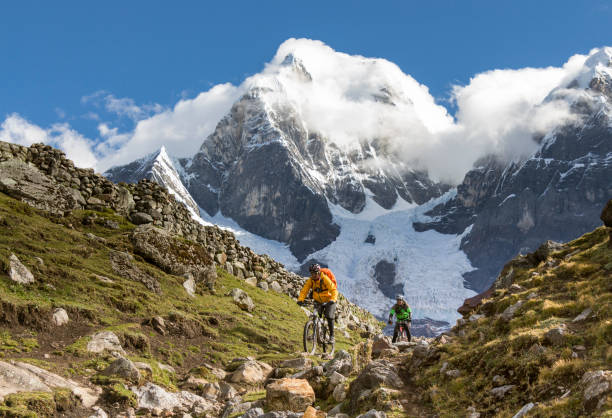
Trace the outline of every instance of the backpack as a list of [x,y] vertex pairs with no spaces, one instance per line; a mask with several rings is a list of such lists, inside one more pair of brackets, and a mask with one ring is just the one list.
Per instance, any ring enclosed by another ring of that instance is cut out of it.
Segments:
[[338,288],[337,283],[337,281],[334,275],[329,268],[321,268],[320,271],[330,278],[330,279],[334,285],[335,289],[337,289]]

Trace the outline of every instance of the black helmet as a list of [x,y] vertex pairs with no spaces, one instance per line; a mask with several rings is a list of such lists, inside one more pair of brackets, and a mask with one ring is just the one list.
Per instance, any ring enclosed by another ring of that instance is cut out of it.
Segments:
[[321,268],[320,264],[314,263],[309,266],[309,271],[312,275],[313,274],[320,272]]

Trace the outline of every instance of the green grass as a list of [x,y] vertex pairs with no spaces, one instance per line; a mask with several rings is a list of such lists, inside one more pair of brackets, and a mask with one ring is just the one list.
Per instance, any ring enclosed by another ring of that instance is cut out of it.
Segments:
[[[579,382],[586,370],[609,369],[612,359],[612,292],[609,272],[604,267],[612,260],[612,250],[608,247],[606,230],[600,228],[568,244],[568,249],[554,256],[560,259],[559,267],[551,269],[542,264],[530,269],[516,269],[516,283],[526,289],[517,295],[504,290],[499,290],[476,311],[489,315],[475,323],[469,322],[461,328],[464,335],[440,347],[441,359],[433,365],[414,371],[414,383],[426,394],[427,404],[442,416],[463,415],[469,406],[476,405],[479,412],[493,416],[511,416],[527,402],[539,402],[536,416],[575,416],[588,415],[581,400],[582,389]],[[489,392],[496,385],[491,381],[494,375],[504,376],[505,383],[518,386],[502,400],[495,399]],[[568,333],[564,344],[557,347],[546,343],[544,335],[547,331],[566,323]],[[533,291],[539,296],[525,302],[511,321],[504,321],[495,317],[520,299],[524,300]],[[459,369],[462,373],[459,378],[452,379],[438,373],[444,361],[449,362],[449,369]],[[578,324],[572,323],[572,319],[589,306],[594,312],[593,318]],[[572,358],[572,346],[583,345],[586,349],[586,358]],[[546,350],[541,354],[531,348],[542,344]],[[571,390],[570,395],[560,401],[561,391]],[[567,261],[564,257],[573,253]]]
[[[0,270],[0,302],[16,312],[13,326],[0,333],[0,356],[10,357],[25,352],[36,353],[40,341],[53,335],[48,318],[55,307],[64,307],[72,320],[66,327],[73,330],[62,348],[56,350],[50,362],[66,357],[71,361],[70,373],[78,375],[91,375],[86,370],[98,370],[101,363],[92,364],[101,356],[88,353],[86,349],[90,334],[104,330],[114,331],[132,358],[148,362],[153,368],[153,381],[170,388],[176,387],[174,378],[159,370],[157,361],[185,370],[196,368],[206,361],[225,367],[233,358],[251,356],[274,364],[302,351],[301,338],[306,316],[290,297],[253,287],[222,270],[218,270],[219,277],[215,294],[206,293],[190,298],[182,286],[182,278],[168,274],[135,255],[133,264],[159,281],[162,294],[152,293],[141,284],[121,277],[111,269],[109,254],[114,250],[134,252],[128,235],[135,226],[111,211],[75,211],[67,218],[58,218],[34,209],[0,193],[0,224],[4,225],[0,238],[0,262],[5,268]],[[15,254],[34,274],[37,283],[25,286],[12,283],[5,272],[11,252]],[[239,309],[228,294],[234,288],[244,289],[255,302],[256,308],[250,315]],[[156,315],[177,326],[165,335],[160,335],[144,324]],[[337,349],[350,348],[359,338],[354,332],[347,339],[339,332],[337,336]],[[26,337],[15,334],[15,329],[22,325],[38,330],[38,334]],[[18,324],[19,312],[27,313],[33,323]],[[86,237],[87,232],[105,238],[105,243],[96,242]],[[120,229],[110,229],[103,225],[108,220],[118,222]],[[194,331],[194,338],[185,338],[186,330]],[[82,220],[95,216],[94,222],[84,224]],[[100,276],[110,279],[112,283],[101,281]]]

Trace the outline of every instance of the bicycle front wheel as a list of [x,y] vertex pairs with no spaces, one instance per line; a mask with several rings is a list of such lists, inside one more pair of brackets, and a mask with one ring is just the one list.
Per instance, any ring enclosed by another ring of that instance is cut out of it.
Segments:
[[309,320],[304,326],[303,337],[303,341],[304,351],[312,355],[316,349],[316,343],[317,333],[315,325],[313,321]]
[[321,327],[322,335],[322,342],[321,347],[324,354],[332,355],[334,354],[335,346],[335,342],[331,343],[329,342],[330,336],[329,330],[327,325],[325,324]]

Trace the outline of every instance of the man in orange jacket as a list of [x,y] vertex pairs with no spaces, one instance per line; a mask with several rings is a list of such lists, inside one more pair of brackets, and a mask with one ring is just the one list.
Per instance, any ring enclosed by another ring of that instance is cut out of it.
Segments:
[[334,335],[334,323],[336,306],[338,295],[338,290],[332,279],[322,272],[319,264],[313,264],[308,268],[311,274],[302,289],[298,298],[298,304],[302,305],[311,288],[313,291],[313,299],[320,304],[318,313],[320,317],[324,314],[327,320],[330,333],[330,343],[335,342]]

